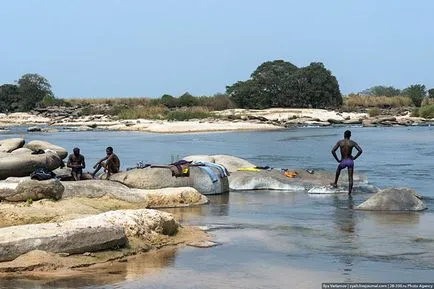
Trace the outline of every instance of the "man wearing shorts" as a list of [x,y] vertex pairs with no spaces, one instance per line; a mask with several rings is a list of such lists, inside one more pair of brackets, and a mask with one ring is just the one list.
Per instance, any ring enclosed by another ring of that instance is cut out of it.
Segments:
[[[331,151],[333,156],[339,164],[336,170],[335,181],[331,185],[336,188],[340,174],[342,169],[347,168],[348,170],[349,189],[348,194],[351,195],[353,187],[353,181],[354,161],[362,154],[362,150],[360,146],[355,142],[350,139],[351,135],[351,131],[347,130],[344,133],[344,139],[338,141]],[[352,153],[352,149],[356,147],[357,153],[353,158]],[[340,147],[341,159],[338,158],[336,152]]]
[[80,154],[80,149],[78,148],[74,148],[73,150],[73,154],[70,154],[67,163],[67,167],[71,168],[71,174],[75,181],[77,181],[81,179],[83,174],[82,170],[85,168],[85,160],[84,156]]
[[111,176],[112,174],[117,173],[119,172],[120,166],[120,161],[117,155],[113,153],[113,148],[111,147],[107,147],[106,150],[106,157],[100,160],[95,164],[93,168],[95,169],[93,173],[91,174],[94,178],[96,174],[101,168],[104,168],[104,170],[107,174],[107,178]]

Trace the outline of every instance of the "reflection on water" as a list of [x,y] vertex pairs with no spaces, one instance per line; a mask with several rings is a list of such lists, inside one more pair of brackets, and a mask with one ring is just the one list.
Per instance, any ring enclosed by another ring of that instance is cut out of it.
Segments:
[[104,264],[92,266],[82,269],[78,268],[74,270],[74,274],[66,272],[53,273],[51,276],[35,276],[30,279],[26,279],[12,278],[8,280],[0,280],[0,288],[76,288],[85,286],[100,285],[106,284],[108,285],[135,280],[149,275],[156,274],[168,266],[173,266],[177,252],[177,249],[173,247],[168,247],[159,250],[140,254],[118,261],[118,260]]

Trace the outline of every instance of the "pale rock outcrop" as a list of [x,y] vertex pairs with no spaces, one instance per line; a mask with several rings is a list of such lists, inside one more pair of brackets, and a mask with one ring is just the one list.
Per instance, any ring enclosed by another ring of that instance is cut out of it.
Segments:
[[4,152],[9,153],[23,146],[25,142],[25,140],[21,138],[12,138],[10,139],[0,140],[0,152]]
[[229,177],[229,185],[231,190],[283,190],[300,191],[304,191],[305,187],[298,181],[294,179],[290,179],[282,174],[280,171],[274,170],[262,170],[257,172],[247,171],[237,171],[232,173]]
[[356,209],[363,210],[395,211],[420,211],[426,209],[426,205],[422,199],[414,190],[407,188],[387,188],[370,197],[370,198],[361,204],[356,207]]
[[120,200],[132,203],[141,203],[146,207],[158,208],[165,207],[180,207],[185,206],[206,204],[208,202],[207,198],[199,193],[196,189],[189,187],[184,187],[157,189],[152,190],[136,189],[132,189],[120,183],[108,180],[85,180],[83,181],[62,182],[65,188],[63,199],[78,197],[95,198],[99,198],[106,197]]
[[50,143],[45,141],[38,140],[34,140],[24,145],[25,148],[29,148],[33,151],[44,150],[50,150],[54,151],[58,154],[61,159],[65,159],[66,158],[68,154],[67,150],[59,146]]
[[17,202],[30,200],[51,199],[59,200],[61,198],[64,191],[64,187],[59,180],[55,179],[43,180],[44,181],[33,180],[29,177],[17,178],[12,177],[0,182],[0,200],[4,200],[13,202]]
[[42,154],[20,153],[13,154],[11,153],[2,156],[0,159],[0,179],[5,179],[9,177],[20,177],[29,176],[35,169],[39,167],[43,167],[49,170],[54,170],[62,165],[62,161],[56,152],[48,151]]
[[251,163],[246,160],[233,156],[227,155],[210,155],[212,156],[204,155],[190,155],[192,156],[187,156],[183,158],[184,160],[191,161],[199,161],[216,163],[224,166],[229,172],[233,172],[240,168],[256,167],[254,166],[257,166]]
[[143,169],[135,169],[115,174],[110,177],[110,180],[116,181],[122,183],[131,188],[148,189],[159,189],[173,187],[193,187],[202,194],[207,195],[224,193],[229,191],[229,186],[227,177],[220,177],[218,169],[211,168],[214,173],[217,177],[217,181],[213,182],[210,176],[203,170],[199,167],[192,166],[190,170],[189,176],[179,177],[172,176],[172,171],[168,168],[152,168],[148,167]]
[[27,148],[22,147],[17,149],[16,149],[9,153],[12,155],[21,154],[31,154],[32,152],[33,151]]
[[12,260],[23,254],[35,250],[41,250],[51,252],[75,254],[97,251],[121,247],[127,243],[128,237],[136,237],[144,239],[151,239],[163,235],[175,235],[178,229],[179,224],[171,214],[154,210],[143,209],[141,210],[126,210],[112,211],[97,215],[61,222],[25,225],[0,228],[0,261],[5,261]]
[[[289,172],[295,173],[295,177],[286,177],[282,169],[262,169],[258,171],[243,171],[238,169],[247,168],[254,168],[257,166],[245,160],[237,157],[226,155],[193,155],[182,158],[188,161],[197,161],[218,163],[226,167],[230,173],[229,180],[229,184],[230,190],[293,190],[297,191],[308,190],[315,187],[328,185],[334,178],[334,173],[329,172],[322,170],[318,170],[292,169],[288,169]],[[363,192],[377,192],[376,188],[368,184],[366,178],[362,175],[358,174],[354,176],[354,183],[358,191]],[[341,174],[340,184],[348,184],[348,179],[346,174]]]

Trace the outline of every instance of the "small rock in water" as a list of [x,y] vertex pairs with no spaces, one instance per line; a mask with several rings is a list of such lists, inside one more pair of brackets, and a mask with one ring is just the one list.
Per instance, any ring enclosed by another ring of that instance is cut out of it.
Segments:
[[29,132],[40,132],[42,129],[39,127],[33,126],[35,127],[28,127],[27,130]]
[[203,231],[208,231],[211,229],[207,226],[197,226],[197,228]]
[[187,244],[188,246],[200,248],[208,248],[213,247],[218,245],[220,244],[212,241],[200,241],[198,242],[192,242]]

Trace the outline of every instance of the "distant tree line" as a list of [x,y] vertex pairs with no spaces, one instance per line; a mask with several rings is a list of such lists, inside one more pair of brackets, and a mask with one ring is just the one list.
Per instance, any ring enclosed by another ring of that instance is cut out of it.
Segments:
[[[151,99],[139,98],[146,101],[146,106],[161,106],[173,111],[182,107],[204,107],[209,110],[221,110],[231,108],[254,108],[259,109],[277,107],[290,107],[333,108],[340,107],[343,101],[338,82],[329,70],[325,68],[324,64],[319,62],[312,62],[308,66],[299,68],[292,63],[282,60],[266,61],[258,66],[249,79],[237,82],[226,87],[226,93],[209,96],[194,96],[187,92],[178,97],[166,94],[157,99]],[[69,105],[71,101],[55,98],[48,80],[40,74],[25,74],[14,84],[6,84],[0,85],[0,112],[28,111],[40,107],[55,105]],[[415,84],[401,90],[390,86],[375,86],[358,93],[363,96],[406,96],[410,98],[415,106],[420,107],[425,97],[434,98],[434,88],[427,90],[424,84]],[[121,110],[136,104],[122,100],[115,105],[114,110]],[[107,100],[107,105],[112,101]]]
[[342,98],[337,80],[330,71],[325,68],[324,64],[318,62],[314,62],[305,67],[299,68],[289,62],[280,60],[266,62],[262,64],[251,74],[251,78],[245,81],[239,81],[232,85],[228,86],[226,92],[234,103],[241,108],[256,108],[260,109],[274,107],[309,107],[316,108],[337,107],[342,105]]
[[434,99],[434,88],[429,89],[427,90],[425,85],[421,84],[415,84],[401,90],[390,86],[374,86],[368,89],[364,90],[359,93],[360,95],[371,96],[384,96],[388,97],[399,96],[405,96],[410,98],[416,107],[420,107],[424,98],[428,97],[429,98]]

